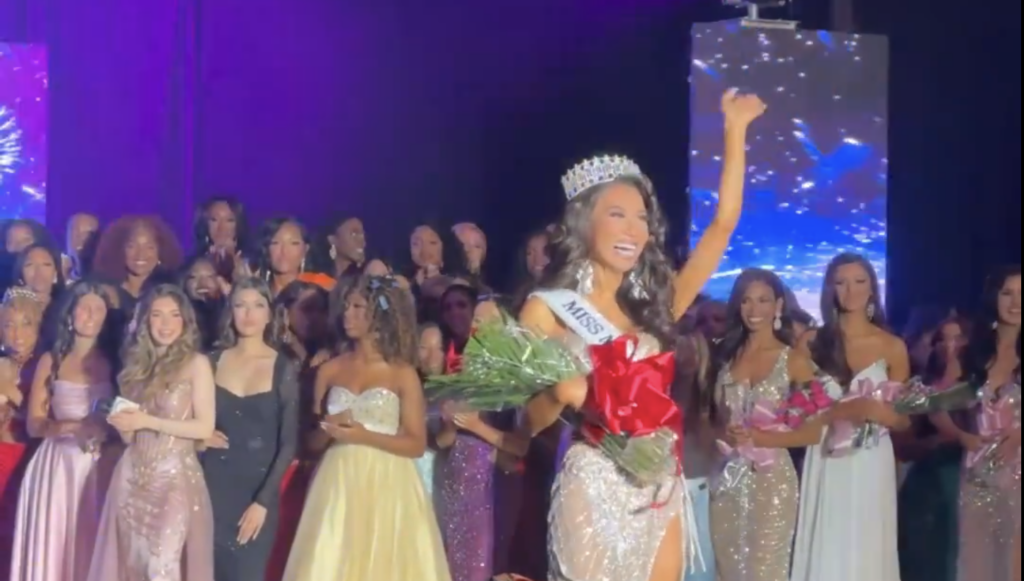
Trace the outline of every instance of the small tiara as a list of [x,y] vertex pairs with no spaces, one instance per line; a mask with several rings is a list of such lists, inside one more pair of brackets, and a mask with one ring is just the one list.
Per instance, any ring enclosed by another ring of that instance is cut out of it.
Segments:
[[2,303],[6,304],[13,299],[28,299],[37,302],[41,304],[43,302],[41,298],[37,293],[26,287],[19,286],[15,286],[7,289],[4,294]]
[[561,179],[567,200],[571,200],[583,192],[597,185],[606,184],[623,177],[644,177],[640,168],[633,160],[623,156],[612,155],[594,157],[580,162],[567,172]]

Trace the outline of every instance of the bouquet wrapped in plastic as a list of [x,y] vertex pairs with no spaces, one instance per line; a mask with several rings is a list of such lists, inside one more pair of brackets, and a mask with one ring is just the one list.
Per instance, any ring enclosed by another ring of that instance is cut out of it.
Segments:
[[[678,410],[665,393],[674,371],[673,359],[670,353],[635,362],[629,355],[628,337],[621,337],[612,343],[591,347],[590,389],[583,411],[584,422],[578,427],[588,439],[634,479],[643,484],[657,482],[678,467],[677,449],[679,445],[682,420]],[[542,337],[504,316],[478,327],[463,351],[457,373],[428,378],[425,387],[428,399],[434,402],[455,401],[461,408],[485,411],[521,407],[541,391],[560,382],[589,373],[587,365],[561,342]],[[671,404],[674,416],[665,404]],[[661,389],[661,399],[654,395]],[[660,415],[656,422],[649,417]]]
[[1009,461],[1000,453],[1001,437],[1008,429],[1021,428],[1021,385],[1010,385],[996,390],[985,390],[976,415],[979,435],[991,441],[979,450],[968,452],[966,459],[967,479],[975,486],[1007,489],[1019,484],[1021,476],[1021,454],[1018,448],[1015,461]]
[[[753,396],[749,384],[745,382],[724,386],[724,402],[731,426],[764,431],[786,432],[797,428],[811,413],[809,408],[818,403],[825,407],[831,404],[832,400],[817,398],[817,391],[798,400],[809,407],[798,407],[796,400],[779,405],[765,399],[758,399]],[[749,442],[734,447],[719,439],[716,444],[725,459],[725,464],[714,483],[715,491],[721,492],[741,485],[753,472],[767,472],[773,468],[777,457],[777,450],[756,447]],[[802,416],[802,421],[797,421],[797,416]]]
[[[976,402],[976,389],[967,382],[960,383],[943,390],[938,390],[925,384],[917,377],[905,384],[887,381],[876,383],[868,379],[862,380],[851,386],[850,391],[841,399],[839,403],[860,398],[872,398],[891,405],[896,413],[903,415],[914,415],[966,409]],[[834,456],[843,456],[863,447],[869,449],[877,446],[888,432],[885,427],[872,422],[858,426],[846,421],[833,422],[826,444],[829,453]]]
[[825,376],[821,375],[804,385],[793,389],[789,397],[778,408],[778,419],[792,430],[796,430],[808,420],[822,413],[827,410],[843,397],[842,389],[836,382]]

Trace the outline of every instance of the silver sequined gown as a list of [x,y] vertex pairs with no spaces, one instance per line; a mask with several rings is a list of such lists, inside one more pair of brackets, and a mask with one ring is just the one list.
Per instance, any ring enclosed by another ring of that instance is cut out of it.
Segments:
[[439,517],[449,565],[453,581],[488,581],[495,573],[493,566],[494,538],[494,479],[495,475],[494,448],[474,435],[459,431],[452,447],[442,453],[443,460],[439,485],[440,500]]
[[[1021,483],[1019,477],[1008,487],[977,483],[971,478],[965,464],[962,468],[960,500],[960,543],[958,581],[1010,581],[1014,578],[1014,538],[1019,537],[1021,530]],[[1016,397],[1015,409],[1017,425],[1020,425],[1020,406],[1021,388],[1019,378],[1017,384],[999,390],[998,396],[988,385],[983,391],[985,397]]]
[[[599,450],[585,443],[577,442],[569,448],[555,482],[549,519],[549,581],[648,581],[660,545],[669,525],[683,522],[683,489],[677,478],[669,477],[659,486],[640,487],[634,484]],[[641,335],[635,355],[637,359],[651,356],[660,352],[659,344],[651,335]],[[567,344],[585,358],[587,345],[578,337],[570,334],[566,339]]]
[[[788,581],[792,542],[796,524],[799,490],[799,482],[788,449],[773,450],[775,462],[770,469],[753,472],[737,485],[712,494],[710,511],[712,539],[719,578],[728,581]],[[788,348],[779,357],[770,375],[752,388],[751,395],[758,400],[765,400],[779,406],[789,395],[791,382],[788,372]],[[718,377],[715,393],[720,407],[724,404],[724,387],[734,382],[728,369],[724,369]]]

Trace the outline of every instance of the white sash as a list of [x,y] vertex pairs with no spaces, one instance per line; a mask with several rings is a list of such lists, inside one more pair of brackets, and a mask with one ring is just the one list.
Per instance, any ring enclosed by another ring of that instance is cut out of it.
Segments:
[[623,334],[602,315],[585,299],[574,291],[562,289],[535,291],[531,296],[536,296],[545,302],[551,311],[572,331],[579,336],[589,345],[609,343]]

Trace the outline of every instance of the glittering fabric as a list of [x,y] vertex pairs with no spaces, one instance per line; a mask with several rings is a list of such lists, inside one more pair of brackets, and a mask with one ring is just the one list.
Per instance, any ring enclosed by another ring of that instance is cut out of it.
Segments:
[[[417,475],[414,460],[392,454],[371,446],[338,443],[331,446],[324,454],[311,485],[284,575],[286,581],[451,581],[434,509]],[[399,432],[401,423],[401,401],[394,391],[379,386],[355,392],[343,387],[332,387],[328,393],[326,407],[331,415],[350,409],[354,419],[369,431],[392,436]]]
[[441,527],[449,565],[453,581],[488,581],[493,576],[494,528],[494,481],[495,471],[493,447],[471,434],[460,432],[451,448],[443,452],[443,460],[439,494],[441,500],[440,515]]
[[[669,526],[683,526],[683,486],[677,477],[669,477],[657,486],[638,486],[619,470],[602,452],[587,444],[579,442],[572,445],[566,454],[554,486],[549,523],[549,581],[648,581],[660,546]],[[659,352],[659,345],[653,337],[645,335],[640,337],[635,357],[644,358]],[[586,346],[579,337],[570,334],[566,343],[583,357]]]
[[[139,431],[123,455],[115,471],[104,510],[88,581],[213,581],[213,521],[210,501],[203,473],[197,458],[194,441],[150,431]],[[191,383],[181,382],[153,394],[141,403],[143,410],[157,417],[176,420],[186,420],[193,414]]]
[[[720,578],[732,581],[788,581],[792,542],[796,523],[799,489],[799,483],[788,449],[774,450],[775,462],[769,469],[754,471],[735,486],[721,489],[712,495],[710,514],[715,558]],[[769,376],[752,388],[752,397],[778,405],[789,396],[790,380],[788,373],[788,350],[784,350]],[[716,386],[716,398],[723,404],[724,386],[734,383],[728,369],[723,369]]]
[[[1015,567],[1014,542],[1020,536],[1021,500],[1021,484],[1019,476],[1008,486],[983,485],[968,476],[966,465],[962,469],[960,500],[960,554],[958,572],[958,581],[1005,581],[1018,578],[1019,570]],[[1008,389],[1016,395],[1017,426],[1019,426],[1020,404],[1020,383]],[[987,385],[984,391],[990,391]]]

